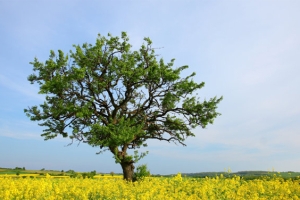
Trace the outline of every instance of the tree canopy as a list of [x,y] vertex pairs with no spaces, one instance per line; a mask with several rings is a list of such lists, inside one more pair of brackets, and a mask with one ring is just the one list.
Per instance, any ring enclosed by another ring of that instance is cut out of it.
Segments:
[[110,34],[106,37],[98,35],[95,44],[72,45],[76,49],[66,54],[60,50],[56,53],[51,49],[49,59],[41,63],[36,57],[32,63],[34,73],[27,78],[32,84],[37,83],[40,88],[39,93],[45,95],[45,102],[38,106],[33,106],[23,110],[32,121],[40,121],[39,125],[45,127],[42,135],[45,140],[53,139],[59,135],[87,143],[92,146],[98,146],[102,150],[107,150],[114,154],[115,161],[121,164],[125,179],[131,180],[134,168],[133,163],[146,154],[128,155],[128,149],[136,149],[142,146],[147,146],[147,139],[153,139],[184,144],[185,138],[196,135],[191,131],[198,126],[205,128],[208,124],[212,124],[214,119],[220,114],[216,112],[217,105],[223,98],[214,97],[209,100],[201,101],[194,92],[204,87],[204,82],[196,83],[193,79],[195,72],[185,78],[180,76],[181,72],[189,66],[173,67],[174,59],[167,63],[156,55],[150,38],[145,38],[139,50],[133,50],[126,33],[122,32],[121,37],[115,37]]

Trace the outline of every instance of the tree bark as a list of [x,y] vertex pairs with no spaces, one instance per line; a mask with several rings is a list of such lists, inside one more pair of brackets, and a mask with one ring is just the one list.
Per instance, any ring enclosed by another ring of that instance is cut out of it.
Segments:
[[123,178],[128,181],[133,181],[134,168],[135,168],[133,164],[134,162],[132,161],[128,161],[130,162],[121,162],[121,164],[123,171]]

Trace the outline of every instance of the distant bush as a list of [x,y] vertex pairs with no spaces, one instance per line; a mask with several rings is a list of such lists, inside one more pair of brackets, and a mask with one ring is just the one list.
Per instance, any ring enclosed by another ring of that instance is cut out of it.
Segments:
[[69,170],[65,172],[68,173],[74,174],[76,172],[73,170]]
[[82,177],[85,178],[92,178],[96,175],[96,171],[95,170],[90,172],[84,173],[82,173]]
[[81,174],[83,178],[90,178],[89,173],[83,173]]
[[89,173],[96,175],[97,171],[96,173],[96,170],[94,170]]
[[71,175],[69,176],[72,178],[81,178],[82,176],[83,175],[77,172],[76,172]]

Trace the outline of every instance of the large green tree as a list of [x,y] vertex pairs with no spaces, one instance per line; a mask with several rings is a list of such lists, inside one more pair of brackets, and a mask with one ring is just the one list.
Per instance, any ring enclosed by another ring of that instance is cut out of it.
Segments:
[[66,55],[60,49],[57,54],[51,50],[49,60],[41,63],[36,57],[32,63],[34,72],[27,78],[32,84],[37,83],[40,88],[39,93],[45,96],[45,102],[38,106],[33,106],[23,110],[32,121],[40,121],[39,125],[45,127],[42,135],[45,140],[52,139],[60,135],[75,140],[85,142],[92,146],[98,146],[102,151],[108,150],[113,154],[116,162],[120,164],[123,170],[124,179],[132,180],[135,162],[145,155],[144,153],[129,155],[128,150],[146,146],[147,139],[153,139],[184,144],[185,139],[190,136],[195,136],[191,130],[199,126],[204,128],[220,114],[216,112],[217,104],[223,99],[215,97],[201,102],[194,92],[204,86],[204,82],[198,83],[193,81],[195,73],[183,78],[179,74],[189,66],[173,67],[174,59],[167,64],[155,54],[155,49],[151,47],[152,41],[148,38],[144,38],[144,43],[139,50],[133,51],[126,33],[122,31],[121,38],[110,35],[106,37],[98,35],[95,44],[74,45],[75,50]]

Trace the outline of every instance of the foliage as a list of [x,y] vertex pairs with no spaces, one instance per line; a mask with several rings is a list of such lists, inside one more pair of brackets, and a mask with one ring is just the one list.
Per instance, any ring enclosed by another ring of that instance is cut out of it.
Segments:
[[216,112],[217,104],[223,99],[215,97],[201,102],[195,92],[205,86],[204,82],[198,83],[193,81],[195,73],[183,78],[179,74],[189,66],[174,67],[174,58],[167,64],[162,58],[158,60],[150,38],[144,38],[145,44],[138,50],[132,51],[127,34],[123,32],[120,39],[109,34],[107,38],[99,35],[95,44],[74,45],[75,51],[70,51],[70,55],[65,55],[64,51],[58,50],[58,54],[51,50],[49,59],[42,63],[36,57],[32,63],[34,72],[27,78],[32,84],[37,83],[40,87],[39,93],[45,95],[45,100],[43,104],[23,110],[32,121],[40,121],[39,125],[45,127],[43,135],[45,140],[53,139],[59,135],[88,144],[95,147],[99,147],[101,152],[108,150],[113,154],[116,162],[121,164],[124,172],[131,176],[134,168],[133,164],[147,154],[142,152],[140,156],[126,154],[128,149],[136,149],[147,145],[146,140],[151,139],[179,143],[183,145],[186,137],[195,136],[192,130],[198,126],[205,128],[208,124],[212,124],[215,118],[220,114]]
[[81,173],[81,174],[83,178],[93,178],[96,174],[96,172],[94,171],[93,171],[86,173],[87,172]]
[[149,177],[150,176],[150,172],[147,168],[147,165],[146,164],[138,166],[135,173],[134,174],[134,180],[144,180],[145,177]]
[[77,172],[74,173],[69,176],[72,178],[82,178],[83,177],[81,173]]

